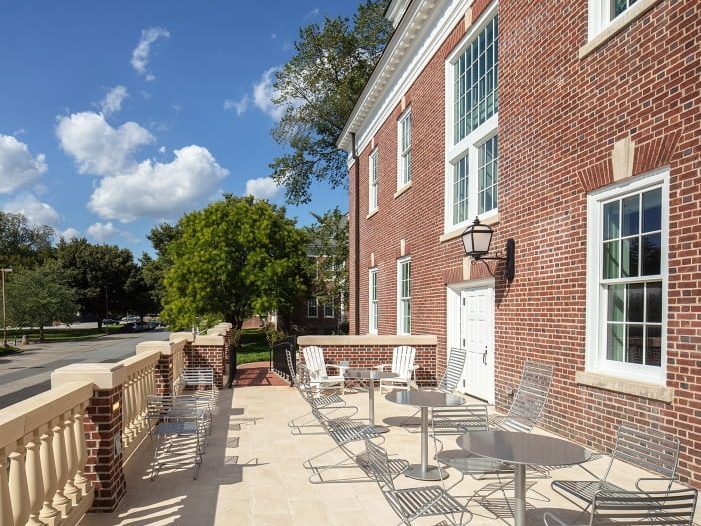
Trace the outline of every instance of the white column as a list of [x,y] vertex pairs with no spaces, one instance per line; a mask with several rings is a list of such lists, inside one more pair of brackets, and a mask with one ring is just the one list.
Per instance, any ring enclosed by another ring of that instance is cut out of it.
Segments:
[[53,439],[53,424],[49,422],[46,430],[41,434],[40,439],[41,443],[40,450],[40,457],[44,491],[44,501],[39,517],[42,521],[49,524],[53,524],[56,518],[60,516],[60,512],[52,506],[52,502],[56,492],[57,486],[56,469],[53,452],[52,437]]
[[63,429],[64,441],[66,453],[67,481],[64,490],[66,497],[70,499],[74,506],[80,498],[80,491],[73,482],[77,471],[77,461],[75,441],[75,437],[73,429],[73,421],[72,414],[68,413],[64,422]]
[[43,523],[38,519],[44,498],[44,488],[41,469],[40,450],[40,436],[39,429],[35,429],[30,440],[26,446],[27,451],[26,462],[30,508],[30,515],[28,525],[37,526],[43,526]]
[[76,475],[74,481],[75,485],[81,490],[81,496],[86,495],[90,489],[90,481],[82,474],[87,461],[87,447],[83,419],[86,404],[82,404],[76,411],[73,417],[73,429],[75,440],[76,449],[77,467]]
[[9,473],[9,483],[12,506],[13,521],[15,526],[23,526],[27,523],[30,513],[30,503],[28,486],[25,468],[25,448],[21,441],[17,445],[17,449],[9,455],[10,466]]
[[123,384],[122,395],[122,443],[125,448],[131,443],[131,431],[129,426],[130,422],[130,409],[131,389],[132,379],[128,378]]
[[71,508],[71,502],[64,494],[64,490],[68,477],[68,471],[64,436],[63,425],[63,419],[61,415],[52,430],[53,436],[52,444],[54,460],[56,468],[56,482],[57,486],[53,501],[53,506],[61,512],[62,516],[67,516]]
[[[0,526],[14,526],[9,484],[7,476],[0,476]],[[0,449],[0,473],[5,474],[7,469],[7,464],[9,461],[7,451],[4,449]]]

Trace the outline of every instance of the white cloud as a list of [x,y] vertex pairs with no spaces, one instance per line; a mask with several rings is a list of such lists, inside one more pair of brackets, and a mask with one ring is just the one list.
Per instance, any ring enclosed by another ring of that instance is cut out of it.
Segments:
[[246,112],[248,108],[250,102],[250,98],[248,94],[245,94],[240,100],[236,101],[227,98],[224,102],[224,109],[233,109],[236,113],[239,116]]
[[185,107],[181,104],[177,104],[177,103],[171,106],[173,110],[177,113],[180,113],[184,108]]
[[102,114],[106,117],[121,110],[122,102],[129,96],[127,88],[121,85],[117,85],[108,92],[99,104]]
[[110,222],[107,223],[97,222],[87,227],[87,234],[99,242],[103,243],[113,238],[122,232],[117,228]]
[[141,38],[138,44],[132,53],[131,64],[135,71],[146,78],[149,81],[155,80],[155,76],[148,69],[151,47],[159,38],[167,38],[171,35],[168,30],[160,27],[150,27],[142,31]]
[[247,195],[251,195],[259,199],[275,200],[282,192],[282,187],[278,186],[271,177],[262,177],[260,178],[247,180],[245,194]]
[[60,238],[62,236],[65,241],[71,241],[69,240],[80,238],[81,236],[80,232],[77,229],[70,227],[60,233]]
[[158,219],[175,218],[210,196],[220,180],[229,174],[228,170],[221,167],[206,148],[194,144],[174,151],[175,159],[169,163],[162,163],[151,160],[144,161],[132,170],[103,178],[89,200],[89,208],[104,218],[130,222],[139,217],[150,217]]
[[311,10],[303,17],[304,22],[319,15],[320,11],[319,8],[315,8]]
[[45,225],[54,226],[60,221],[60,214],[49,204],[42,202],[30,193],[22,193],[4,205],[2,209],[6,212],[23,214],[31,225]]
[[26,143],[18,141],[14,136],[4,135],[0,134],[0,193],[10,193],[22,188],[26,188],[35,183],[38,179],[47,169],[44,154],[39,154],[33,158]]
[[134,166],[133,154],[139,147],[152,143],[155,139],[150,132],[134,122],[128,122],[116,128],[107,123],[103,115],[92,112],[82,112],[59,118],[56,131],[62,149],[67,153],[73,156],[80,172],[103,176],[126,170]]
[[255,106],[275,120],[279,120],[285,113],[285,107],[281,105],[277,105],[273,103],[273,99],[280,95],[273,85],[275,72],[280,68],[276,67],[272,67],[264,72],[259,81],[254,85],[253,92],[253,99]]

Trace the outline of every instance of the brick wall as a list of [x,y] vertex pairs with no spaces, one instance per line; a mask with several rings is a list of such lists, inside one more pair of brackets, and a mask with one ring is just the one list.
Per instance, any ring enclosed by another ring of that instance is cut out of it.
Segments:
[[[517,383],[524,360],[548,361],[555,366],[555,379],[544,421],[545,426],[569,438],[599,449],[612,447],[616,427],[622,420],[652,425],[677,435],[682,442],[680,469],[681,478],[701,487],[701,417],[701,361],[697,358],[701,339],[701,283],[698,260],[701,255],[701,117],[701,21],[696,0],[663,1],[588,56],[579,59],[579,48],[587,42],[587,0],[568,2],[545,0],[537,3],[503,1],[499,6],[500,37],[499,136],[500,147],[499,204],[500,220],[492,247],[502,247],[507,236],[516,239],[516,278],[509,288],[497,271],[495,335],[497,405],[503,409],[510,402],[505,389]],[[628,137],[635,143],[633,176],[664,165],[670,167],[669,265],[667,345],[667,385],[676,391],[672,404],[576,384],[575,373],[584,370],[586,278],[586,192],[613,182],[611,155],[614,143]],[[463,251],[459,238],[440,242],[443,231],[445,159],[445,59],[466,32],[462,23],[457,26],[404,96],[413,118],[412,187],[395,198],[397,163],[397,119],[403,109],[399,103],[368,145],[359,153],[360,252],[351,254],[351,267],[358,257],[361,273],[351,277],[351,295],[355,278],[360,282],[360,334],[367,334],[368,271],[373,262],[379,270],[379,334],[396,334],[397,261],[403,239],[412,261],[412,334],[437,334],[437,370],[444,368],[446,351],[446,283],[462,280]],[[368,157],[373,147],[379,148],[379,212],[368,218]],[[473,5],[473,20],[486,3],[481,1]],[[351,181],[351,222],[356,199]],[[487,277],[482,264],[471,267]]]
[[185,347],[186,363],[186,367],[199,368],[212,368],[214,371],[214,375],[216,386],[223,389],[224,383],[225,362],[228,358],[224,345],[197,345],[196,343],[188,342]]

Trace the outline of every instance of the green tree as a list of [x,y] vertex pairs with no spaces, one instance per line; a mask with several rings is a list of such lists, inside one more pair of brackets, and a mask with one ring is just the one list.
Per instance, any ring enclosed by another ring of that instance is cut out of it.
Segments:
[[[163,301],[165,291],[163,283],[166,271],[171,266],[171,261],[168,255],[168,247],[171,242],[180,237],[181,233],[181,229],[179,225],[171,225],[167,223],[162,223],[152,228],[147,237],[150,241],[156,253],[156,258],[151,257],[148,253],[143,253],[140,259],[140,266],[142,270],[144,282],[149,291],[150,296],[153,302],[160,307]],[[151,310],[156,311],[160,309],[155,307]]]
[[21,269],[14,273],[9,275],[6,283],[7,313],[10,325],[18,326],[39,327],[40,333],[40,340],[43,340],[45,326],[50,325],[55,321],[69,323],[75,320],[78,309],[75,290],[69,285],[69,277],[62,266],[55,260],[49,260],[34,269]]
[[248,316],[274,309],[284,315],[289,315],[298,297],[306,291],[306,237],[303,231],[296,228],[293,221],[285,217],[285,209],[255,198],[226,195],[223,200],[211,204],[204,209],[185,215],[178,223],[182,234],[168,244],[168,256],[172,263],[166,272],[163,317],[174,328],[187,328],[193,325],[197,317],[223,319],[239,330]]
[[16,268],[23,267],[33,267],[50,257],[52,253],[52,243],[55,231],[50,226],[42,225],[30,225],[25,217],[21,214],[6,213],[0,211],[0,266]]
[[347,216],[336,207],[321,215],[312,214],[316,221],[309,229],[310,242],[309,247],[310,255],[315,256],[315,267],[313,274],[313,292],[320,302],[328,305],[333,304],[335,312],[343,312],[347,311],[348,293],[348,272],[347,263],[349,254],[348,235],[348,223]]
[[295,44],[295,55],[276,74],[275,87],[280,95],[273,102],[286,108],[285,113],[271,133],[278,143],[289,146],[292,150],[275,159],[271,165],[275,182],[286,187],[286,199],[295,204],[310,202],[310,187],[312,180],[327,181],[333,188],[346,183],[346,155],[336,147],[336,142],[392,32],[391,23],[383,17],[388,0],[369,0],[359,6],[352,20],[342,17],[326,18],[322,27],[316,24],[307,25],[300,30],[299,40]]
[[83,314],[94,314],[98,316],[98,328],[102,327],[102,319],[113,313],[125,313],[131,308],[139,305],[139,301],[134,296],[135,284],[129,287],[129,280],[137,270],[131,251],[112,245],[93,245],[83,238],[69,241],[61,240],[57,247],[57,257],[63,268],[69,272],[71,283],[78,293],[77,301]]

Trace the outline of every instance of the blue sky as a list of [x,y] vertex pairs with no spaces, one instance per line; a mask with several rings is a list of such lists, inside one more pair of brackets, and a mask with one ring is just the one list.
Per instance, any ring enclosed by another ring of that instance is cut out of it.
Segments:
[[[284,205],[284,194],[269,181],[269,162],[284,150],[271,139],[270,131],[280,111],[270,103],[272,73],[290,58],[300,25],[322,21],[324,15],[351,15],[358,3],[340,0],[243,2],[218,0],[195,0],[98,2],[82,0],[72,2],[3,0],[0,21],[0,42],[2,70],[0,86],[0,210],[23,213],[33,222],[52,225],[59,234],[86,236],[91,242],[111,243],[130,248],[136,256],[152,247],[145,236],[158,221],[174,221],[185,212],[198,209],[227,191],[239,195],[250,193]],[[302,225],[311,223],[310,211],[321,212],[337,205],[347,210],[347,194],[343,188],[332,190],[323,184],[314,186],[312,203],[287,210]]]

